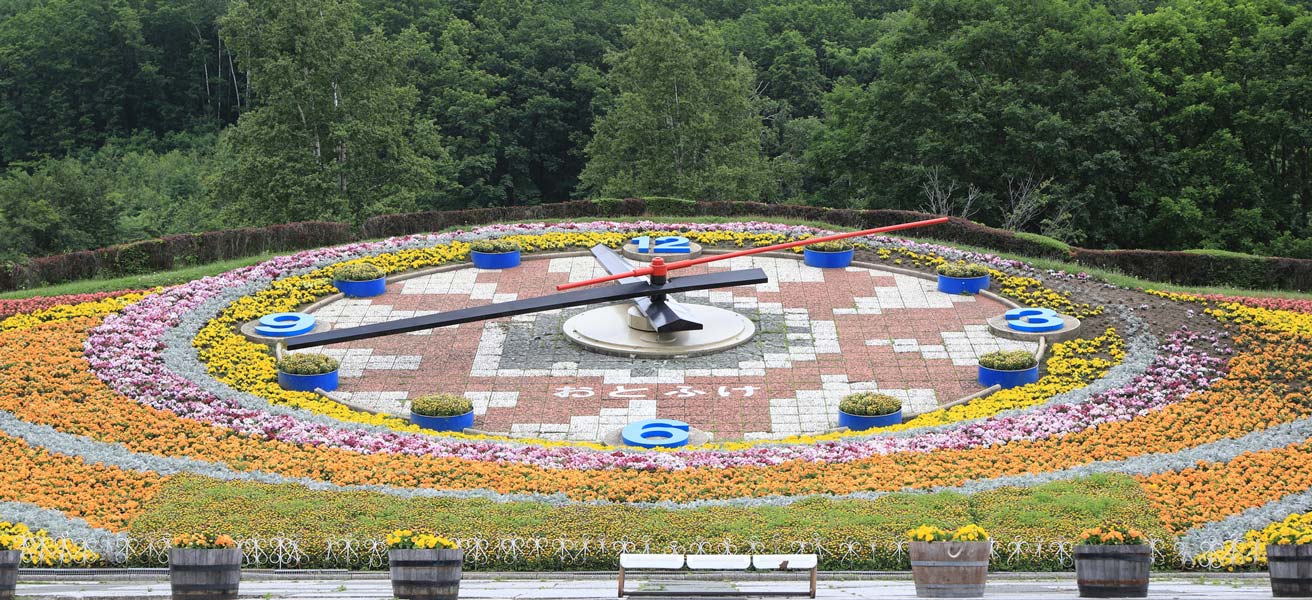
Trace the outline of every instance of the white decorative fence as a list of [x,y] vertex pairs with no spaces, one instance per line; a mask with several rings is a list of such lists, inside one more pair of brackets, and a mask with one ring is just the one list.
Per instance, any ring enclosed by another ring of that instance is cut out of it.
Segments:
[[[620,552],[707,554],[818,553],[822,567],[828,570],[904,570],[909,568],[908,541],[832,540],[797,540],[779,539],[736,541],[727,539],[660,542],[627,539],[519,537],[497,538],[469,537],[455,540],[465,551],[466,568],[496,570],[582,570],[615,568]],[[308,542],[292,537],[238,538],[248,568],[294,569],[299,568],[387,569],[387,548],[383,539],[338,538]],[[99,560],[72,560],[65,548],[51,544],[45,548],[52,564],[31,566],[86,567],[104,566],[155,567],[166,566],[170,538],[120,536],[107,540],[69,540],[100,555]],[[994,570],[1060,570],[1073,568],[1073,540],[1021,540],[995,540],[991,565]],[[1227,568],[1220,560],[1205,556],[1207,552],[1224,548],[1227,540],[1182,552],[1173,542],[1152,541],[1155,566],[1166,569],[1207,570]]]

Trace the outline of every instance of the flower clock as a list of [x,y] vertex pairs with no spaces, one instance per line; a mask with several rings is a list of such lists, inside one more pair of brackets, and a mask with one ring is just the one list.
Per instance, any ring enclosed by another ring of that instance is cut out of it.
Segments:
[[[708,304],[751,316],[756,336],[735,348],[659,364],[582,350],[559,336],[573,309],[324,345],[314,363],[337,366],[338,390],[291,390],[279,385],[278,352],[241,334],[242,326],[272,313],[311,311],[329,331],[537,297],[560,286],[612,275],[584,252],[599,245],[615,249],[640,236],[688,238],[709,255],[825,236],[811,227],[758,222],[716,223],[599,222],[507,224],[310,250],[165,289],[0,305],[11,312],[0,321],[0,447],[8,461],[0,491],[0,518],[46,531],[42,548],[67,547],[38,559],[57,564],[164,564],[163,552],[144,542],[179,531],[224,530],[229,549],[267,547],[269,539],[294,540],[297,553],[251,553],[249,564],[291,559],[310,565],[382,568],[388,549],[469,549],[464,559],[499,568],[605,568],[632,548],[726,547],[786,553],[793,542],[822,545],[827,566],[905,568],[904,531],[920,542],[1009,544],[1043,539],[1120,546],[1151,538],[1155,559],[1222,568],[1254,568],[1266,528],[1312,503],[1312,411],[1302,375],[1312,368],[1312,317],[1304,303],[1118,289],[1085,276],[1043,271],[1015,260],[893,237],[857,236],[852,265],[839,269],[807,267],[799,253],[746,256],[698,266],[692,277],[759,268],[769,281],[674,295],[675,302]],[[996,335],[986,322],[1014,306],[1047,308],[1083,321],[1077,338],[1041,346]],[[619,448],[605,434],[644,419],[675,419],[707,434],[678,449]],[[1035,358],[1038,380],[983,396],[976,378],[981,355],[1020,350]],[[843,397],[885,395],[903,407],[900,422],[864,431],[839,430],[836,421]],[[472,409],[474,426],[444,433],[410,423],[411,402],[438,393]],[[975,296],[936,291],[937,268],[962,263],[988,270],[991,286]],[[380,296],[335,299],[334,276],[346,264],[387,276]],[[486,240],[522,249],[522,263],[504,269],[477,269],[468,264],[472,244]],[[1070,494],[1070,512],[1032,526],[1003,517],[1017,506],[1049,511],[1037,499]],[[1016,554],[1017,568],[1069,568],[1069,557]],[[973,516],[988,529],[933,530],[920,523],[963,523]],[[287,516],[278,507],[292,499],[314,509]],[[364,523],[399,529],[384,541]],[[890,517],[877,523],[861,517],[874,511]],[[414,533],[421,524],[448,537]]]

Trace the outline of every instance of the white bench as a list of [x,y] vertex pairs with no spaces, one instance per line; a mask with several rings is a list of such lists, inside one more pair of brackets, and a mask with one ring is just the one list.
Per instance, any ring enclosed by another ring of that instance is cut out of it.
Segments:
[[687,554],[644,554],[622,553],[620,557],[618,596],[669,596],[671,592],[628,590],[624,589],[626,573],[634,570],[681,571],[685,566],[692,571],[745,571],[753,567],[758,571],[807,571],[809,575],[809,589],[793,591],[783,590],[729,592],[715,590],[703,592],[680,590],[678,596],[807,596],[815,599],[817,578],[818,558],[817,554],[768,554],[746,555],[715,554],[709,555]]

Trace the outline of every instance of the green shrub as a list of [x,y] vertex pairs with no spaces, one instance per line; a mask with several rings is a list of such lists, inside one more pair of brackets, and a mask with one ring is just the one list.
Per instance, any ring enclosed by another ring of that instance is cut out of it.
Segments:
[[804,246],[808,249],[819,252],[843,252],[854,248],[853,244],[846,240],[837,240],[833,241],[821,242]]
[[990,273],[989,269],[984,265],[962,261],[958,261],[954,263],[946,263],[940,264],[937,268],[937,272],[941,275],[951,277],[966,278],[981,277]]
[[1185,253],[1221,258],[1252,259],[1260,259],[1264,257],[1252,254],[1218,249],[1201,248],[1199,249],[1191,249],[1181,250]]
[[595,208],[598,215],[601,216],[613,217],[622,215],[623,200],[619,198],[595,198],[590,200]]
[[697,211],[697,202],[685,199],[668,197],[649,197],[644,198],[648,212],[653,215],[668,216],[694,216]]
[[859,416],[880,416],[893,414],[902,408],[902,400],[889,395],[870,392],[862,392],[849,395],[841,400],[839,408],[843,412]]
[[333,272],[334,280],[354,282],[372,281],[385,276],[385,273],[378,267],[372,264],[366,263],[353,263],[337,267]]
[[277,362],[277,369],[284,373],[295,375],[321,375],[337,370],[340,363],[335,359],[326,355],[310,353],[289,354]]
[[445,417],[462,415],[470,412],[474,407],[469,399],[451,394],[429,394],[411,400],[411,412],[422,416]]
[[1032,368],[1038,364],[1035,356],[1026,350],[1015,350],[1013,351],[997,351],[988,353],[979,357],[979,365],[987,368],[1001,370],[1019,370]]
[[1063,241],[1050,237],[1033,233],[1023,232],[1015,232],[1015,237],[1020,240],[1026,241],[1050,251],[1036,254],[1039,256],[1052,256],[1060,258],[1069,258],[1071,251],[1071,246]]
[[482,253],[498,254],[503,253],[509,253],[521,250],[521,246],[516,242],[505,240],[496,239],[492,240],[479,240],[471,243],[471,250]]

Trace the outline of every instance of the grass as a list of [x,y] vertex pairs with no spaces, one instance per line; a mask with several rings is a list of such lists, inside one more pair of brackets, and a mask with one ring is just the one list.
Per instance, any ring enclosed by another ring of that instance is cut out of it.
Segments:
[[[1085,273],[1121,287],[1195,293],[1271,297],[1298,299],[1312,299],[1312,293],[1277,290],[1266,290],[1225,287],[1189,287],[1141,279],[1114,270],[1095,268],[1049,258],[1039,258],[1004,252],[927,237],[895,234],[900,237],[952,247],[967,251],[989,253],[1008,259],[1023,261],[1039,269],[1075,273]],[[0,293],[0,300],[145,288],[177,284],[264,261],[277,254],[266,254],[146,275],[108,279],[87,280],[33,289]],[[789,225],[807,226],[838,231],[849,231],[853,229],[816,221],[748,216],[732,217],[634,217],[596,218],[618,222],[651,221],[661,223],[729,223],[758,220]],[[1248,256],[1239,253],[1211,250],[1192,250],[1187,252]],[[579,219],[542,219],[547,223],[570,222]],[[470,228],[466,225],[442,230],[446,232]],[[1060,241],[1042,238],[1051,245],[1061,245]],[[1026,234],[1035,238],[1042,237]]]
[[279,254],[274,253],[240,258],[148,274],[107,279],[95,279],[78,281],[43,287],[0,293],[0,299],[21,299],[42,296],[51,296],[92,293],[130,289],[145,289],[179,284],[265,261]]
[[1070,481],[1060,481],[1029,488],[1006,488],[969,495],[953,493],[895,493],[873,500],[808,499],[786,506],[723,506],[675,510],[616,505],[579,505],[557,506],[532,502],[498,503],[489,500],[420,497],[407,499],[381,493],[315,491],[299,485],[222,481],[195,475],[175,476],[130,527],[135,535],[152,536],[202,529],[256,537],[289,536],[299,538],[307,552],[322,549],[328,540],[349,537],[360,539],[378,538],[397,528],[424,529],[452,538],[561,538],[651,541],[653,547],[666,547],[671,541],[728,540],[741,546],[750,540],[862,540],[884,544],[902,539],[906,531],[924,523],[952,529],[972,522],[982,525],[999,541],[1072,539],[1083,529],[1110,522],[1129,524],[1159,538],[1170,539],[1137,482],[1128,476],[1111,474]]

